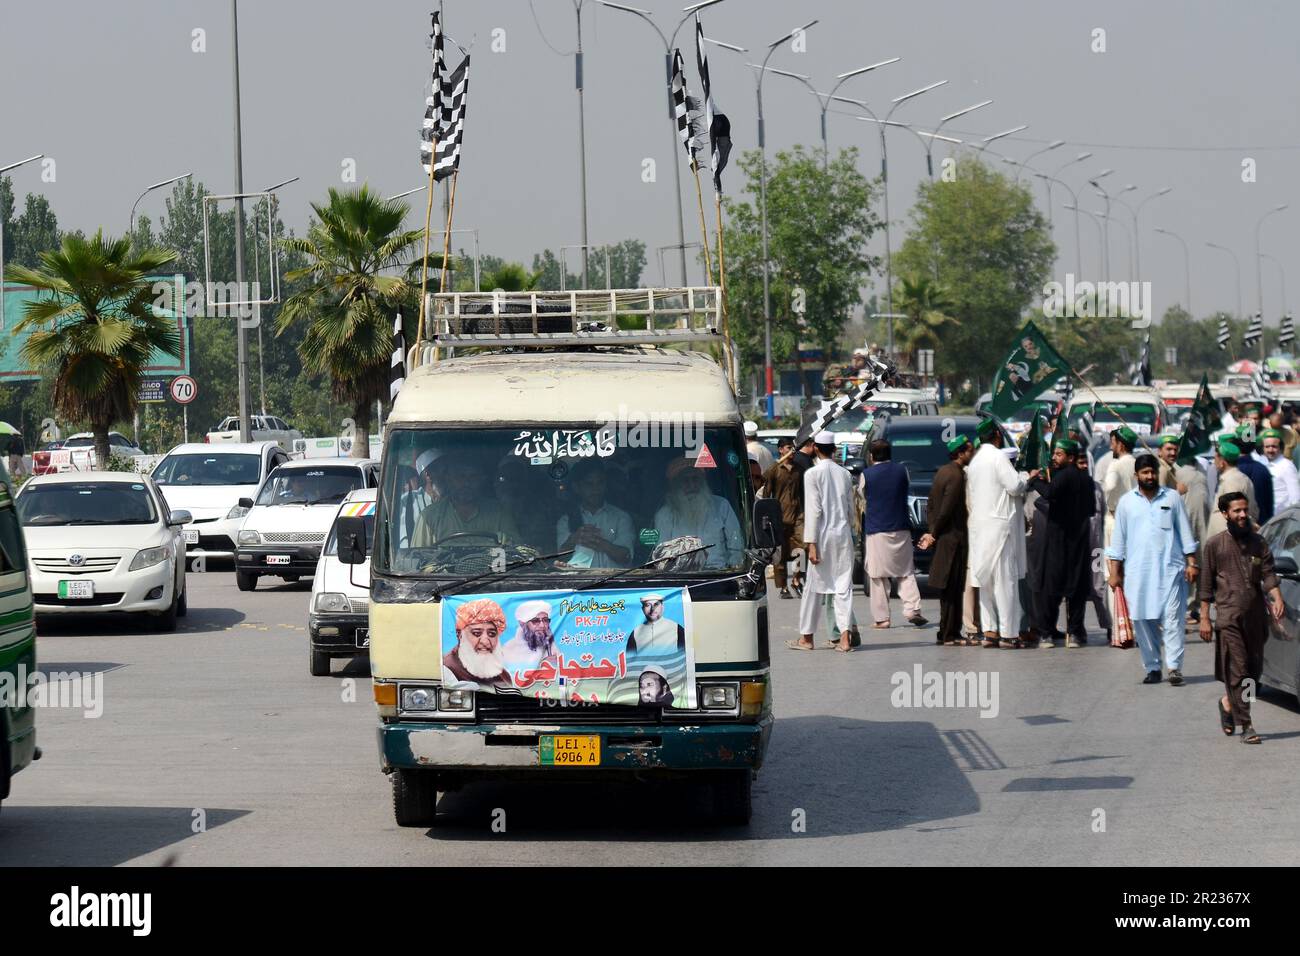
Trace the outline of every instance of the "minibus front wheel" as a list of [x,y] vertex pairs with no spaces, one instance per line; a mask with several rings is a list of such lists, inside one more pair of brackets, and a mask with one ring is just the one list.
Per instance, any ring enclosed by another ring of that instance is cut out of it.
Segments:
[[405,827],[433,827],[436,821],[437,775],[430,770],[399,768],[392,772],[393,806],[397,825]]
[[712,783],[712,793],[714,814],[720,823],[731,826],[747,826],[750,822],[752,814],[752,779],[753,773],[749,768],[744,770],[724,771],[722,775]]

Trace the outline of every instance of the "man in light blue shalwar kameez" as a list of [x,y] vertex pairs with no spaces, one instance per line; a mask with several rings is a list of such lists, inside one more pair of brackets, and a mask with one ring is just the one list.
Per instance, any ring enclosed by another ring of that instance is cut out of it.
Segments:
[[1139,486],[1123,495],[1116,509],[1114,532],[1105,556],[1110,560],[1110,586],[1123,588],[1146,675],[1143,683],[1154,684],[1162,680],[1159,636],[1161,631],[1171,686],[1183,684],[1181,669],[1185,644],[1184,622],[1188,583],[1195,583],[1197,542],[1180,497],[1175,490],[1160,486],[1158,462],[1153,455],[1140,455],[1135,462],[1135,476]]

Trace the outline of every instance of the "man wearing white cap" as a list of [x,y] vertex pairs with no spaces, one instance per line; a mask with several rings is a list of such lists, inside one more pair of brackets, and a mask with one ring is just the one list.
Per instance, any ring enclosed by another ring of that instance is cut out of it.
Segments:
[[660,656],[685,651],[685,634],[683,625],[664,617],[664,599],[661,593],[649,593],[641,596],[640,603],[644,621],[633,629],[626,646],[626,653],[642,656]]
[[854,551],[851,523],[854,513],[852,478],[847,470],[834,463],[834,435],[824,430],[814,437],[815,465],[804,474],[804,538],[809,562],[807,582],[801,599],[800,618],[800,639],[787,642],[787,647],[798,650],[812,650],[821,612],[822,594],[834,595],[834,611],[840,638],[836,651],[851,652],[852,578]]
[[746,438],[747,448],[751,455],[756,455],[762,472],[765,473],[771,466],[774,460],[771,452],[763,442],[758,439],[758,426],[756,422],[746,420],[744,424],[744,431]]
[[549,602],[538,600],[520,602],[514,613],[518,627],[513,637],[501,645],[501,659],[507,670],[513,672],[535,668],[547,657],[555,656],[557,652],[551,628],[550,614],[551,608]]
[[441,454],[435,449],[427,449],[418,456],[415,461],[416,483],[415,487],[406,491],[400,496],[398,510],[398,548],[406,548],[410,546],[410,537],[414,529],[415,521],[436,498],[431,467]]

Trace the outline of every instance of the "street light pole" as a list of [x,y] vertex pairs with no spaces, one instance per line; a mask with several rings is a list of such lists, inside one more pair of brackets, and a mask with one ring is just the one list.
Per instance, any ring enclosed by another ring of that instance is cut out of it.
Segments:
[[1188,245],[1182,237],[1169,230],[1159,227],[1153,227],[1156,233],[1169,236],[1177,240],[1183,246],[1185,270],[1185,304],[1188,314],[1193,317],[1190,290],[1190,255]]
[[931,141],[927,150],[927,174],[932,181],[934,177],[931,152],[933,145],[933,139],[945,139],[939,136],[944,125],[950,121],[975,111],[993,103],[993,99],[988,99],[942,117],[933,132]]
[[1147,203],[1172,191],[1172,187],[1164,187],[1137,203],[1134,207],[1129,207],[1126,203],[1122,204],[1131,212],[1133,220],[1135,279],[1140,281],[1142,275],[1140,261],[1140,224],[1139,217],[1142,207]]
[[[814,87],[807,76],[770,67],[766,68],[768,72],[792,78],[801,82],[818,101],[820,114],[820,132],[823,149],[823,170],[828,169],[828,131],[827,117],[830,101],[835,100],[844,100],[845,98],[836,96],[836,92],[847,80],[874,70],[882,66],[898,62],[901,57],[894,57],[873,64],[837,75],[836,82],[829,93],[823,94]],[[758,64],[748,64],[752,67],[758,68]]]
[[573,0],[575,9],[577,28],[577,46],[575,58],[575,83],[578,95],[580,163],[582,234],[582,271],[583,289],[589,288],[588,273],[588,254],[589,250],[585,137],[585,124],[581,12],[585,0]]
[[1028,164],[1032,159],[1049,151],[1056,149],[1065,144],[1065,141],[1057,139],[1047,146],[1030,154],[1026,159],[1019,163],[1016,176],[1014,181],[1018,184],[1020,172],[1025,168],[1033,169]]
[[[235,244],[235,282],[240,296],[246,299],[244,292],[244,242],[243,185],[238,34],[237,0],[231,0],[233,77],[235,193],[241,197],[236,199]],[[238,398],[241,442],[246,443],[250,441],[247,338],[244,320],[236,313]]]
[[1051,194],[1050,187],[1053,182],[1059,185],[1069,193],[1074,205],[1065,208],[1072,208],[1074,212],[1074,228],[1076,243],[1076,267],[1078,277],[1082,280],[1083,272],[1082,268],[1081,247],[1079,223],[1078,197],[1074,190],[1064,181],[1043,173],[1034,173],[1035,176],[1043,179],[1047,185],[1049,208],[1049,224],[1051,220],[1051,214],[1050,210]]
[[1285,276],[1283,265],[1276,257],[1266,253],[1260,253],[1260,257],[1271,261],[1277,268],[1279,277],[1280,285],[1282,308],[1282,315],[1287,316]]
[[144,190],[135,201],[131,209],[129,231],[128,235],[133,235],[134,231],[134,222],[137,206],[149,192],[180,181],[193,175],[191,171],[187,173],[177,177],[151,185]]
[[[1256,224],[1255,231],[1255,249],[1258,292],[1257,302],[1261,325],[1264,319],[1263,300],[1262,266],[1260,260],[1260,230],[1265,219],[1278,212],[1286,210],[1289,204],[1284,203],[1273,208],[1260,217]],[[1265,357],[1265,349],[1262,334],[1259,342],[1260,358],[1262,364]]]
[[1099,180],[1113,173],[1113,169],[1107,168],[1095,177],[1088,181],[1095,191],[1105,199],[1104,239],[1103,274],[1103,281],[1110,283],[1109,233],[1110,209],[1111,196],[1099,185]]
[[1099,266],[1104,257],[1104,242],[1102,226],[1096,215],[1084,210],[1076,204],[1064,204],[1064,208],[1069,209],[1075,212],[1076,216],[1081,213],[1093,221],[1098,230],[1099,250]]
[[[4,217],[0,215],[0,328],[5,327],[4,304],[4,262],[3,239]],[[26,159],[0,168],[0,174],[4,173],[40,159],[44,158],[44,154],[38,154]],[[14,204],[15,210],[17,205],[15,193],[14,196]]]
[[1206,241],[1206,245],[1211,248],[1226,252],[1231,255],[1235,265],[1237,304],[1237,315],[1238,319],[1242,318],[1244,314],[1242,303],[1241,280],[1241,272],[1239,259],[1235,251],[1225,246],[1215,243]]

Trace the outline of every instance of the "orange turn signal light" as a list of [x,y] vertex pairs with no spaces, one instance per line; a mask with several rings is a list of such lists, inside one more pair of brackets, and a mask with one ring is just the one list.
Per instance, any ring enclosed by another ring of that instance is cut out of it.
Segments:
[[383,683],[375,682],[373,685],[373,694],[375,703],[380,706],[396,706],[397,702],[397,685],[394,683]]

